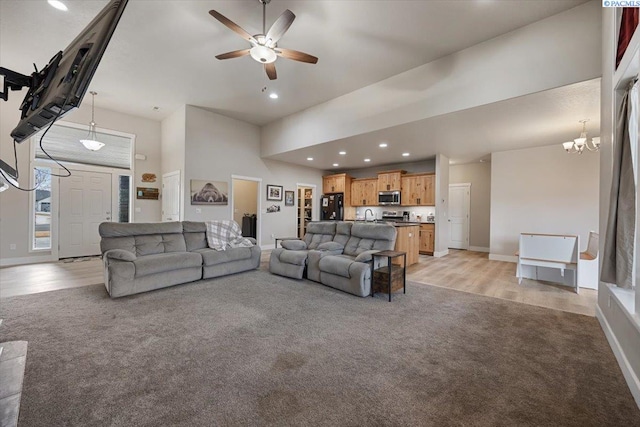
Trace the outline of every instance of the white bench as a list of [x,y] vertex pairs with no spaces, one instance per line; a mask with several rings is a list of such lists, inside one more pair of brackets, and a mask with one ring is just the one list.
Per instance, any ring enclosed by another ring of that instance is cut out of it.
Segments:
[[[574,287],[576,293],[579,293],[578,282],[578,261],[580,257],[580,249],[579,236],[572,235],[539,234],[531,233],[522,233],[520,236],[519,245],[517,269],[516,275],[521,283],[523,278],[539,279],[538,274],[537,267],[555,268],[560,270],[561,277],[564,278],[566,270],[572,270],[572,276],[569,284]],[[533,271],[528,266],[533,267]]]

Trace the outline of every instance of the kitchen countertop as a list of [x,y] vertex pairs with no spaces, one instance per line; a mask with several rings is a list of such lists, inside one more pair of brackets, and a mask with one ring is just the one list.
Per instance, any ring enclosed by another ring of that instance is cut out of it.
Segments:
[[[377,223],[386,223],[396,226],[394,227],[399,227],[418,226],[424,224],[435,224],[435,221],[424,221],[420,222],[414,221],[392,221],[378,220]],[[350,221],[357,222],[361,223],[366,221],[362,220],[344,219],[346,220],[344,221]],[[371,222],[373,221],[369,221],[367,222]]]

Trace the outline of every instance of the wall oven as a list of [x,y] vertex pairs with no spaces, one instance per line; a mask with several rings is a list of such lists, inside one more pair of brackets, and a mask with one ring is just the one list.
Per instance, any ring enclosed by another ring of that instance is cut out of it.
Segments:
[[401,191],[381,191],[378,195],[378,205],[400,205],[401,201]]

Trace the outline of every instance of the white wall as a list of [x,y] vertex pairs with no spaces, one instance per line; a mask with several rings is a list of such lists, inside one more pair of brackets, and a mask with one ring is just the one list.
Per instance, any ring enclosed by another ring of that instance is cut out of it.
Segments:
[[483,163],[474,163],[455,165],[450,165],[449,184],[466,183],[471,183],[470,200],[469,244],[471,249],[478,249],[482,248],[488,250],[490,243],[490,226],[491,182],[491,162],[485,162]]
[[[612,161],[614,122],[614,111],[618,110],[613,94],[613,73],[617,39],[617,20],[614,8],[603,8],[602,52],[603,74],[601,82],[601,134],[600,177],[599,183],[600,189],[600,248],[601,254],[604,245],[610,200],[610,195],[612,175]],[[640,329],[638,325],[638,314],[635,315],[635,321],[631,320],[629,311],[622,307],[606,283],[600,281],[598,293],[598,303],[596,314],[603,328],[627,382],[638,405],[640,408]],[[640,292],[636,285],[636,293]]]
[[[185,177],[183,191],[189,195],[189,179],[207,179],[231,182],[231,175],[262,178],[261,194],[262,212],[258,225],[262,246],[267,247],[274,243],[270,235],[281,236],[297,235],[296,230],[297,220],[296,209],[285,209],[284,202],[266,201],[266,185],[282,185],[284,190],[296,190],[296,184],[300,183],[316,185],[314,205],[318,209],[322,182],[322,171],[260,158],[260,132],[257,126],[233,119],[193,106],[186,106],[186,114]],[[231,206],[196,206],[202,209],[200,214],[196,213],[196,207],[191,205],[187,196],[184,205],[184,220],[202,221],[212,219],[232,219]],[[282,212],[272,213],[265,213],[266,207],[272,204],[279,204]]]
[[600,50],[601,2],[591,1],[584,4],[445,57],[273,122],[262,128],[262,155],[268,156],[448,113],[600,77],[601,73]]
[[[185,167],[185,149],[186,127],[186,107],[184,105],[163,120],[161,124],[161,175],[173,172],[180,171],[180,181],[183,189],[184,187],[185,177],[184,173]],[[180,220],[184,219],[184,208],[185,193],[182,189],[180,192]]]
[[[147,155],[147,160],[135,162],[135,186],[160,187],[160,122],[103,109],[95,108],[95,117],[99,128],[114,130],[136,135],[136,152]],[[29,238],[29,198],[33,195],[11,188],[0,194],[0,259],[3,264],[41,260],[51,256],[50,251],[29,252],[30,245]],[[19,106],[24,96],[23,92],[10,92],[8,102],[0,101],[0,157],[7,163],[13,166],[13,147],[10,133],[18,122],[20,117]],[[136,222],[156,221],[160,220],[160,201],[146,200],[133,199],[134,209],[140,209],[133,214]],[[29,187],[30,141],[25,141],[18,145],[18,160],[20,176],[19,181],[22,187]],[[91,118],[91,102],[86,99],[80,108],[63,117],[63,121],[88,125]],[[158,177],[157,183],[142,183],[141,179],[142,173],[155,173]],[[16,250],[10,250],[9,244],[16,244]]]
[[558,234],[579,234],[581,241],[581,250],[585,249],[589,231],[598,230],[599,206],[599,153],[567,154],[562,148],[559,142],[549,146],[493,153],[491,169],[491,217],[490,258],[500,260],[515,260],[519,236],[523,232]]
[[434,256],[437,257],[448,254],[449,234],[450,232],[448,220],[448,207],[449,179],[450,171],[449,158],[441,154],[437,154],[435,163],[436,169],[436,215]]

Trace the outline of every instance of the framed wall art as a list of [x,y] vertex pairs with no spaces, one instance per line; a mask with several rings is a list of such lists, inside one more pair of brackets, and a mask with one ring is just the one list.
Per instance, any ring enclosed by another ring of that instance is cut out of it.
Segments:
[[283,199],[283,186],[273,185],[267,185],[267,200],[278,201],[282,201]]
[[191,205],[228,205],[228,182],[216,181],[196,180],[192,179],[190,182]]
[[295,194],[295,192],[293,191],[285,191],[285,197],[284,202],[285,200],[285,206],[294,206]]

